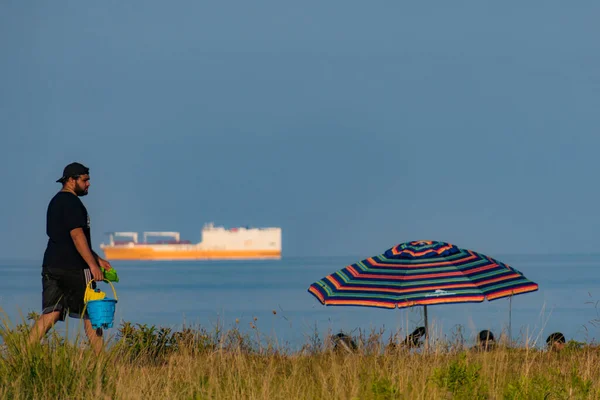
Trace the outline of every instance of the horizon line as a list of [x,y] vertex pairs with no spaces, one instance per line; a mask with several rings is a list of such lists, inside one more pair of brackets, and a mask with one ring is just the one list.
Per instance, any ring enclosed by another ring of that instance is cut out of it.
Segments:
[[[561,253],[499,253],[498,258],[510,256],[600,256],[600,252],[565,252]],[[365,256],[353,254],[333,254],[329,255],[296,255],[282,256],[280,260],[274,260],[279,261],[288,258],[315,258],[338,257],[354,257],[357,259],[363,259]],[[0,262],[24,262],[41,263],[43,259],[35,259],[23,257],[12,257],[4,258],[0,257]],[[163,260],[112,260],[115,261],[158,261],[163,262]],[[256,260],[229,260],[226,259],[222,260],[211,260],[214,261],[258,261]],[[173,260],[176,261],[212,261],[210,260]],[[374,254],[366,257],[372,257],[378,254]],[[490,255],[489,253],[485,253],[483,254]]]

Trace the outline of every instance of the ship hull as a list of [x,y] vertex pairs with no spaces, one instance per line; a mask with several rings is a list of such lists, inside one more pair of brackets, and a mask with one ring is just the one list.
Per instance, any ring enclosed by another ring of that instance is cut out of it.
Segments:
[[[109,232],[110,240],[108,244],[101,243],[100,247],[108,260],[241,260],[264,259],[281,259],[281,227],[256,228],[240,227],[228,229],[210,223],[205,225],[202,230],[202,238],[199,243],[193,244],[188,241],[182,241],[179,232],[161,231],[143,232],[143,242],[139,243],[137,232]],[[170,238],[167,240],[160,240],[156,242],[148,242],[148,237]],[[131,238],[126,241],[115,241],[114,236]]]
[[103,251],[107,260],[241,260],[264,259],[281,259],[281,251],[277,250],[212,250],[200,249],[178,250],[158,250],[151,247],[144,247],[141,246],[132,248],[104,247]]

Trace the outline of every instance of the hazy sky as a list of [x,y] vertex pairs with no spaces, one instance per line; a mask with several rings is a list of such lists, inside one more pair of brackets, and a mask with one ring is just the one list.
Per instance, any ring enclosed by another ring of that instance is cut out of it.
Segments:
[[283,227],[283,256],[318,255],[375,255],[402,241],[422,239],[441,240],[494,255],[513,253],[597,252],[600,231],[599,194],[600,94],[600,2],[498,2],[278,1],[207,2],[203,1],[36,1],[4,0],[0,2],[0,173],[4,186],[0,202],[0,258],[41,259],[46,244],[45,213],[64,166],[75,159],[91,167],[92,187],[83,200],[91,216],[93,247],[106,240],[105,231],[175,230],[195,243],[204,222],[230,227],[246,225]]

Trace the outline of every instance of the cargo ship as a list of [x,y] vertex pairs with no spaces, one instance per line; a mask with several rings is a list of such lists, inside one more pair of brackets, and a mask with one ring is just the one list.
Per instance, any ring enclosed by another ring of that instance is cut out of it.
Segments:
[[[238,227],[229,229],[209,223],[203,226],[201,241],[195,244],[185,240],[181,240],[179,232],[143,232],[141,243],[137,232],[109,232],[109,244],[99,244],[107,260],[224,260],[281,259],[281,228],[277,227],[260,228]],[[148,238],[157,237],[162,239],[149,242]]]

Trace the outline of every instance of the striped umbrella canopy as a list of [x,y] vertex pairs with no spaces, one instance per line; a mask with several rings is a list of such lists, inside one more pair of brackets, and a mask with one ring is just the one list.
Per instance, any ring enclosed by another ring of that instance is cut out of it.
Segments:
[[[423,306],[440,304],[478,302],[489,301],[538,290],[538,285],[524,277],[521,272],[488,256],[444,242],[434,241],[414,241],[399,244],[381,254],[350,265],[310,285],[308,291],[323,304],[329,306],[361,306],[387,308],[401,308],[419,305]],[[426,310],[425,306],[425,322],[427,330]]]

